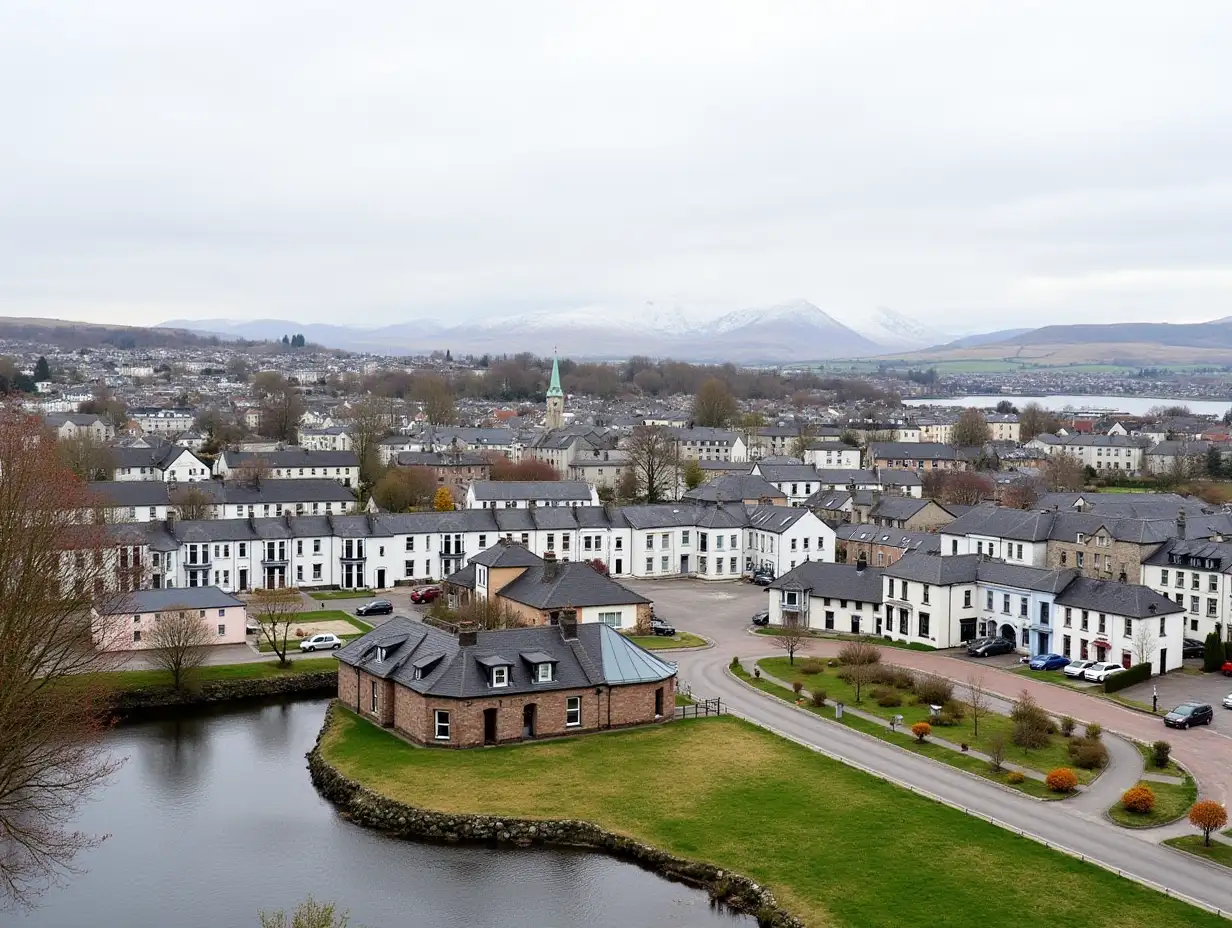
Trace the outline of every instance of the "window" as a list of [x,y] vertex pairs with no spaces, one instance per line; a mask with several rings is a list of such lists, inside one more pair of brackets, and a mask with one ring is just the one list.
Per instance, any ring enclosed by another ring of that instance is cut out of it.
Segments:
[[[654,572],[654,561],[653,557],[646,557],[645,571],[649,574]],[[702,569],[704,570],[704,565]]]
[[1166,617],[1160,617],[1159,622],[1159,636],[1164,637],[1166,634]]
[[509,668],[504,666],[500,666],[492,668],[492,687],[503,687],[508,685],[508,680]]
[[737,557],[730,557],[730,573],[736,573],[738,569],[737,567],[738,559]]
[[408,536],[406,542],[405,550],[409,552],[413,552],[415,550],[414,537]]
[[217,624],[217,633],[219,637],[225,636],[226,632],[226,628],[225,624]]
[[902,593],[901,598],[906,601],[909,597],[909,583],[905,580],[901,580]]
[[1199,597],[1195,596],[1190,596],[1190,604],[1189,611],[1193,613],[1199,613]]
[[922,584],[922,601],[925,605],[929,603],[930,589],[928,584]]
[[654,538],[653,534],[647,534],[645,537],[645,544],[646,550],[650,551],[654,549]]
[[825,611],[824,618],[825,628],[832,630],[834,627],[834,611]]
[[796,607],[799,603],[799,595],[798,591],[792,591],[784,590],[782,593],[782,601],[784,605]]
[[992,591],[987,591],[986,596],[986,609],[989,611],[993,611],[994,607],[994,595]]
[[1010,612],[1010,598],[1009,594],[1003,594],[1002,609],[1003,613],[1008,615]]
[[797,543],[798,541],[795,537],[790,540],[790,551],[797,551]]
[[553,678],[553,664],[545,662],[536,665],[536,674],[535,681],[540,683],[547,682],[552,682]]
[[133,642],[141,642],[141,630],[133,630]]
[[1050,618],[1050,604],[1045,602],[1040,603],[1040,620],[1041,624],[1049,624]]
[[434,710],[434,731],[436,740],[447,741],[450,739],[450,719],[449,712],[444,710]]
[[1214,593],[1217,592],[1218,584],[1217,576],[1211,573],[1208,577],[1208,592]]
[[972,590],[964,590],[964,608],[968,608],[968,609],[972,607]]
[[951,545],[951,554],[956,555],[958,554],[958,540],[952,540]]
[[566,701],[566,727],[576,727],[581,725],[581,697],[574,697],[568,697]]
[[669,569],[669,555],[665,555],[661,557],[661,571],[666,573]]
[[1161,571],[1161,585],[1167,586],[1169,582],[1169,572],[1166,568]]
[[681,545],[686,546],[690,544],[690,530],[683,530],[681,534]]
[[1102,613],[1099,615],[1098,634],[1106,634],[1107,629],[1106,626],[1106,615]]
[[378,684],[376,680],[371,681],[370,696],[370,711],[374,713],[378,712]]
[[903,635],[908,635],[908,620],[909,612],[905,609],[899,609],[899,633]]
[[1217,617],[1217,598],[1207,598],[1207,617]]
[[302,539],[296,541],[296,556],[303,556],[303,543]]
[[1086,610],[1082,610],[1081,615],[1081,620],[1080,629],[1083,631],[1089,631],[1089,612]]
[[602,623],[614,628],[618,628],[622,627],[622,614],[619,610],[614,612],[602,612],[598,614],[598,620]]
[[1183,588],[1184,584],[1184,572],[1178,570],[1176,573],[1176,577],[1175,586],[1178,588]]
[[1126,638],[1131,638],[1133,634],[1132,624],[1132,620],[1128,618],[1124,618],[1124,626],[1123,633]]
[[1028,614],[1028,598],[1024,596],[1025,597],[1020,597],[1020,608],[1019,613],[1020,617],[1026,617]]
[[930,615],[927,613],[920,613],[918,619],[918,637],[929,637],[930,629]]
[[1196,590],[1200,589],[1200,582],[1201,578],[1199,573],[1195,571],[1191,576],[1191,589]]
[[1067,552],[1061,550],[1060,557],[1060,564],[1063,568],[1067,563]]

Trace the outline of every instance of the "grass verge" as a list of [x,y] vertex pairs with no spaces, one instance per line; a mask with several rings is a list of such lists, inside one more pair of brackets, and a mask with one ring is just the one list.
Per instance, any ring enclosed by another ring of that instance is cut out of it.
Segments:
[[[1058,735],[1051,736],[1048,746],[1033,750],[1023,749],[1009,740],[1013,726],[1009,717],[989,712],[980,719],[978,737],[975,733],[973,721],[969,712],[964,719],[953,726],[934,726],[934,733],[939,737],[955,743],[966,743],[975,750],[987,753],[990,739],[997,733],[1007,738],[1004,760],[1012,764],[1044,773],[1059,767],[1068,767],[1074,770],[1080,783],[1090,783],[1100,772],[1075,768],[1068,752],[1067,739]],[[905,728],[917,722],[930,720],[930,709],[924,705],[914,705],[914,696],[908,691],[898,691],[903,704],[896,707],[882,707],[870,697],[875,686],[862,687],[861,701],[856,701],[854,689],[837,676],[838,668],[828,668],[821,674],[807,675],[800,672],[800,660],[793,666],[784,658],[770,658],[757,662],[763,671],[788,683],[800,681],[806,690],[824,689],[830,699],[842,702],[888,721],[896,714],[902,715]],[[962,702],[965,686],[954,685],[954,697]]]
[[320,601],[373,598],[375,595],[372,590],[364,589],[355,589],[351,590],[337,590],[315,591],[307,593],[311,598]]
[[[940,649],[922,643],[912,642],[904,642],[872,636],[864,636],[829,634],[810,629],[806,637],[847,642],[864,642],[886,647],[922,651],[935,651]],[[781,636],[784,630],[771,626],[762,626],[755,630],[755,634],[773,637]]]
[[[272,677],[290,674],[321,672],[337,669],[337,661],[332,657],[316,658],[299,658],[292,661],[289,667],[283,668],[275,662],[255,662],[227,665],[211,665],[200,668],[196,678],[197,683],[203,683]],[[81,681],[101,682],[110,689],[121,691],[153,688],[170,685],[171,679],[167,672],[162,670],[133,670],[81,675]],[[71,686],[73,681],[65,681],[65,685]]]
[[674,636],[628,636],[630,640],[645,649],[651,651],[684,648],[700,647],[706,644],[705,639],[687,632],[679,632]]
[[694,705],[696,701],[691,697],[677,692],[675,696],[675,706],[685,706]]
[[1137,741],[1133,742],[1143,759],[1145,772],[1178,777],[1187,777],[1187,772],[1170,758],[1166,767],[1162,768],[1156,767],[1153,762],[1153,754],[1151,746]]
[[[296,623],[305,623],[332,621],[345,622],[358,630],[354,633],[346,633],[339,636],[344,642],[348,642],[371,630],[372,626],[342,610],[331,610],[323,609],[316,611],[306,611],[298,613],[291,624],[290,633],[287,640],[288,648],[291,652],[299,652],[299,640],[294,633]],[[275,650],[270,643],[263,635],[258,638],[258,650],[263,653],[271,653]]]
[[1209,847],[1204,845],[1202,835],[1186,835],[1165,840],[1164,844],[1195,856],[1225,867],[1232,868],[1232,845],[1225,844],[1213,841]]
[[1183,818],[1197,799],[1197,788],[1192,778],[1186,776],[1184,784],[1170,784],[1148,781],[1139,781],[1138,786],[1145,786],[1151,789],[1156,798],[1156,804],[1150,813],[1141,814],[1128,811],[1122,807],[1119,801],[1108,809],[1108,816],[1119,825],[1130,828],[1148,828],[1168,824]]
[[[732,717],[692,720],[619,732],[472,751],[419,750],[337,706],[335,722],[322,740],[322,754],[344,774],[393,799],[439,811],[555,819],[583,819],[673,853],[739,872],[768,886],[783,904],[810,925],[843,928],[876,925],[943,925],[955,928],[1013,925],[1017,928],[1103,928],[1114,910],[1116,923],[1168,928],[1212,928],[1226,925],[1219,918],[952,809],[908,792]],[[654,789],[628,771],[654,771]]]
[[1024,666],[1010,670],[1011,673],[1059,686],[1093,697],[1107,700],[1132,709],[1154,715],[1161,715],[1153,711],[1151,706],[1123,695],[1119,692],[1105,693],[1101,685],[1076,683],[1059,671],[1037,671]]

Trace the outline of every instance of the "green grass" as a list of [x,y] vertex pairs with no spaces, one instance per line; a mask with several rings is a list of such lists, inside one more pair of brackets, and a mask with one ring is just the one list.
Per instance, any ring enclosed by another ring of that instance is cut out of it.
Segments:
[[675,706],[685,706],[694,705],[696,701],[689,696],[677,692],[675,696]]
[[[322,609],[315,611],[310,610],[297,613],[293,621],[288,636],[287,643],[289,651],[299,651],[299,639],[294,634],[296,623],[305,623],[327,621],[343,621],[358,629],[356,633],[343,634],[339,636],[344,642],[348,642],[371,630],[372,626],[364,621],[341,610]],[[263,635],[258,638],[258,650],[263,653],[272,653],[275,649]]]
[[[902,714],[906,729],[916,722],[929,721],[931,713],[927,706],[912,705],[914,698],[910,693],[900,692],[904,704],[898,707],[881,707],[871,697],[874,686],[862,687],[862,701],[856,702],[854,689],[838,677],[838,668],[827,668],[823,674],[807,675],[800,672],[800,661],[790,667],[787,658],[772,658],[757,662],[763,671],[790,684],[798,680],[809,692],[814,686],[825,690],[829,698],[837,700],[888,721],[894,714]],[[1100,772],[1075,768],[1068,752],[1066,739],[1058,735],[1051,738],[1048,746],[1035,750],[1027,750],[1009,742],[1005,750],[1004,760],[1015,765],[1045,773],[1055,768],[1066,767],[1073,769],[1080,783],[1090,783]],[[952,726],[934,726],[935,735],[953,743],[967,743],[975,750],[987,753],[988,742],[993,734],[999,733],[1009,737],[1013,725],[1008,717],[991,712],[980,719],[978,737],[969,713],[962,721]],[[966,687],[961,685],[954,685],[954,698],[962,702]]]
[[1125,827],[1136,828],[1147,828],[1168,824],[1184,817],[1197,799],[1197,788],[1192,778],[1186,776],[1184,784],[1171,784],[1149,781],[1140,781],[1135,785],[1150,787],[1156,798],[1156,804],[1150,813],[1140,814],[1127,811],[1121,805],[1119,801],[1108,809],[1108,815],[1114,822]]
[[335,590],[317,591],[309,592],[308,595],[315,600],[322,601],[371,598],[375,595],[372,590],[364,589],[354,589],[352,590]]
[[706,644],[705,639],[687,632],[679,632],[674,636],[629,636],[629,640],[649,651],[683,648],[699,647]]
[[[272,677],[288,674],[328,671],[336,669],[337,661],[332,657],[317,658],[295,658],[288,668],[282,668],[274,661],[223,665],[211,665],[200,668],[196,680],[201,683]],[[164,670],[135,670],[83,675],[79,678],[82,682],[101,683],[109,688],[122,691],[144,689],[170,685],[170,675]],[[72,685],[74,681],[65,681],[65,685]]]
[[1155,766],[1152,759],[1153,753],[1150,745],[1138,742],[1133,742],[1143,759],[1145,772],[1178,777],[1187,777],[1187,772],[1170,758],[1166,767],[1160,768]]
[[[425,750],[413,746],[336,706],[333,725],[322,741],[323,755],[346,775],[383,794],[412,805],[444,811],[546,819],[583,819],[679,855],[736,871],[769,886],[782,904],[812,926],[836,928],[914,924],[969,928],[1011,924],[1019,928],[1101,928],[1108,925],[1150,925],[1154,928],[1225,928],[1220,918],[865,774],[733,717],[681,721],[618,732],[472,751]],[[653,771],[654,789],[641,777],[627,775],[630,770]]]
[[[833,721],[910,751],[927,757],[1041,799],[1058,800],[1066,797],[1048,790],[1043,783],[1029,778],[1018,784],[1010,783],[1006,778],[1008,771],[993,771],[987,762],[969,754],[965,754],[929,741],[919,742],[912,735],[897,731],[891,731],[882,725],[846,712],[840,720],[833,717],[834,707],[815,707],[807,702],[801,707],[829,721]],[[794,692],[771,681],[755,678],[738,666],[730,668],[736,676],[760,690],[790,703],[795,703]]]
[[1105,693],[1101,685],[1076,683],[1060,671],[1040,671],[1024,666],[1011,669],[1009,672],[1043,682],[1065,687],[1074,691],[1096,698],[1104,699],[1132,709],[1150,714],[1163,714],[1153,712],[1151,706],[1123,695],[1119,692]]
[[1204,846],[1203,837],[1199,834],[1178,837],[1165,840],[1164,844],[1222,866],[1232,868],[1232,846],[1218,842],[1212,841],[1210,847]]
[[[916,642],[904,642],[872,636],[860,636],[842,635],[810,630],[806,637],[829,640],[872,643],[880,646],[921,651],[937,651],[935,647]],[[763,626],[756,629],[755,634],[773,637],[780,637],[785,633],[782,628],[771,626]]]

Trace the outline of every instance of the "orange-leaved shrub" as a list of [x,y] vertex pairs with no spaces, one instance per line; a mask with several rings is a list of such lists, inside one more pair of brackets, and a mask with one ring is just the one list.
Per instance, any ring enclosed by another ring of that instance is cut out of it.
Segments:
[[1074,791],[1079,783],[1075,772],[1068,768],[1056,768],[1048,773],[1045,781],[1048,788],[1052,791],[1060,793],[1068,793]]

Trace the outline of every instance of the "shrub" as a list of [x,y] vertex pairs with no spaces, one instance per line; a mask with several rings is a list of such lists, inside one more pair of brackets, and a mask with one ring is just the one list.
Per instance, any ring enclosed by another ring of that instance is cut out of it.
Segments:
[[932,729],[929,723],[920,721],[911,726],[911,731],[919,743],[923,743],[927,737],[931,734]]
[[1071,716],[1065,716],[1061,718],[1060,728],[1061,734],[1067,738],[1072,736],[1076,728],[1076,722]]
[[1086,726],[1086,738],[1098,741],[1102,735],[1102,726],[1097,723],[1088,723]]
[[734,670],[739,668],[741,666],[739,657],[733,656],[729,664],[729,667]]
[[947,710],[943,709],[938,715],[935,721],[937,725],[947,727],[956,726],[962,721],[962,716],[956,716]]
[[1047,774],[1045,782],[1049,790],[1060,793],[1070,793],[1076,789],[1078,782],[1076,774],[1068,768],[1057,768]]
[[1121,806],[1127,811],[1137,814],[1148,814],[1153,810],[1155,803],[1155,796],[1150,787],[1144,784],[1138,784],[1125,792],[1120,799]]
[[1154,766],[1161,769],[1167,767],[1170,759],[1171,746],[1169,742],[1160,740],[1153,743],[1151,747],[1151,758]]
[[880,649],[866,642],[850,642],[841,649],[839,655],[839,662],[846,665],[863,665],[880,663],[881,657]]
[[1207,635],[1204,644],[1204,672],[1211,673],[1219,671],[1225,658],[1225,652],[1224,645],[1218,633],[1213,631]]
[[1104,693],[1111,693],[1151,678],[1153,670],[1152,665],[1148,662],[1136,664],[1125,670],[1108,676],[1104,682]]
[[1226,826],[1228,819],[1226,810],[1220,803],[1210,800],[1203,800],[1194,804],[1189,811],[1188,820],[1191,825],[1202,830],[1204,837],[1204,844],[1210,847],[1210,835],[1212,831],[1218,831]]
[[1000,732],[996,732],[987,739],[986,746],[986,752],[989,757],[991,767],[995,772],[1002,768],[1004,757],[1008,742],[1006,736]]
[[825,705],[826,695],[825,690],[813,689],[810,696],[811,704],[815,707],[820,708]]
[[1010,715],[1013,724],[1011,737],[1014,743],[1026,749],[1037,749],[1048,745],[1051,722],[1047,714],[1028,693],[1023,692],[1018,701],[1015,702]]
[[1091,741],[1081,746],[1072,754],[1075,765],[1082,769],[1091,770],[1102,768],[1107,763],[1108,755],[1107,749],[1100,741]]
[[959,722],[966,716],[966,709],[963,703],[954,699],[952,699],[943,704],[943,712],[949,714]]
[[874,697],[879,706],[885,708],[898,707],[902,705],[902,698],[897,692],[890,690],[884,690],[879,697],[874,692]]
[[1020,784],[1024,782],[1026,778],[1023,772],[1014,770],[1007,773],[1006,777],[1006,781],[1011,784]]
[[921,674],[916,678],[914,689],[918,699],[922,704],[943,705],[953,700],[953,685],[951,681],[933,674]]
[[841,663],[836,659],[831,658],[827,663],[828,666],[832,668],[838,667]]
[[794,681],[792,684],[792,689],[795,695],[799,697],[803,688],[802,682],[798,681]]
[[824,672],[825,663],[820,659],[811,657],[803,660],[799,668],[800,673],[806,675],[816,675]]
[[912,689],[915,681],[914,674],[909,671],[887,665],[877,664],[872,672],[873,682],[877,684],[907,690]]

